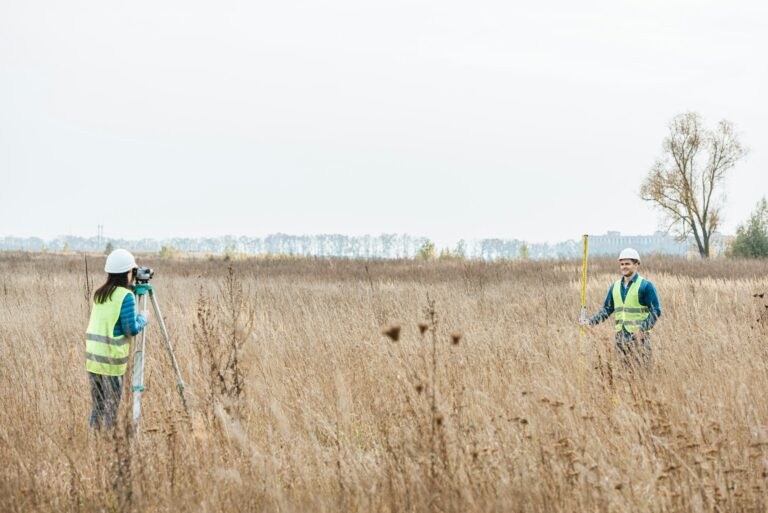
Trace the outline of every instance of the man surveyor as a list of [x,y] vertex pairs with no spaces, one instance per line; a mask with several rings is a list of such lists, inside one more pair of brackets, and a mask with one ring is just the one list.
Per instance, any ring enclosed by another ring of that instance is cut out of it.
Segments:
[[583,320],[579,323],[586,326],[594,326],[607,319],[611,314],[615,312],[616,348],[625,364],[651,366],[651,349],[650,332],[661,314],[661,310],[656,290],[653,284],[637,274],[640,264],[640,257],[637,251],[631,248],[625,248],[619,255],[620,270],[623,278],[615,282],[609,290],[603,306],[597,313],[588,319]]

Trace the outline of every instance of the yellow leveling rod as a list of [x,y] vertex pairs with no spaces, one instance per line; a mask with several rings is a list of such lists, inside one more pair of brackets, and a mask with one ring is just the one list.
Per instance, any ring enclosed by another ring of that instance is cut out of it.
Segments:
[[[583,257],[581,283],[581,300],[580,321],[582,322],[586,320],[586,293],[587,271],[588,239],[588,235],[586,233],[583,237]],[[582,384],[584,380],[585,364],[584,358],[585,344],[585,329],[584,325],[580,323],[580,331],[579,358],[580,366],[579,383]]]

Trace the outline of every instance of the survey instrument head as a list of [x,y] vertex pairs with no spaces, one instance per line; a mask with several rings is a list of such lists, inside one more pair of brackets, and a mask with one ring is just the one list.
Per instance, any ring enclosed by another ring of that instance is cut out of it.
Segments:
[[154,274],[154,270],[150,268],[146,267],[139,267],[134,269],[134,277],[136,282],[140,284],[143,283],[147,283],[153,278]]

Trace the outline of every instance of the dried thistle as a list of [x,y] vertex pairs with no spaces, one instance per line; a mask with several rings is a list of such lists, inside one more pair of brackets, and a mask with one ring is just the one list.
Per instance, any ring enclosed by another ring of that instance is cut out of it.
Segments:
[[388,337],[393,341],[396,342],[399,340],[401,328],[399,325],[393,325],[395,326],[391,326],[388,330],[383,331],[382,334],[386,335]]

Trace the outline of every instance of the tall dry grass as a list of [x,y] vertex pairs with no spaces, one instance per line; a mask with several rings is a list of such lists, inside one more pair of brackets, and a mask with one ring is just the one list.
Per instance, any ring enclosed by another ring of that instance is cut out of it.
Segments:
[[[579,262],[375,262],[304,260],[258,260],[231,262],[143,261],[157,269],[154,283],[191,397],[192,416],[185,416],[155,321],[150,328],[141,440],[131,445],[130,393],[123,397],[121,425],[106,437],[88,433],[90,398],[84,367],[83,333],[89,313],[88,295],[101,283],[103,259],[89,258],[90,281],[86,281],[83,257],[16,254],[0,254],[0,511],[765,511],[768,507],[768,405],[764,397],[768,388],[768,296],[767,263],[649,259],[642,273],[657,284],[664,312],[654,336],[654,367],[651,373],[629,374],[615,358],[610,324],[589,333],[583,360],[579,356],[578,315],[580,267]],[[617,271],[612,260],[597,260],[591,265],[588,292],[591,312],[601,304]]]

